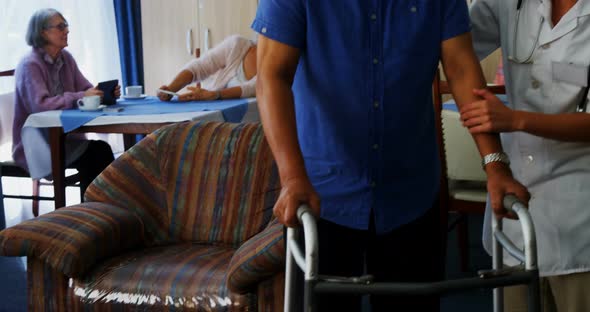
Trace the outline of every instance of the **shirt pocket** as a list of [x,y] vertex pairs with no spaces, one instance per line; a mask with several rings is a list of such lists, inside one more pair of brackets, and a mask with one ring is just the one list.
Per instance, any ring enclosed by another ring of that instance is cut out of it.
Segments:
[[391,28],[387,30],[393,34],[394,42],[391,43],[391,47],[407,53],[420,54],[431,54],[439,50],[440,44],[440,30],[440,13],[437,14],[436,5],[430,0],[407,0],[405,1],[400,1],[390,13]]
[[576,111],[577,107],[581,103],[584,92],[588,84],[588,76],[589,66],[587,65],[564,62],[558,62],[554,61],[551,65],[551,72],[553,85],[551,91],[552,101],[554,104],[549,113],[563,113]]
[[575,64],[571,63],[564,62],[560,62],[552,61],[552,74],[554,81],[566,82],[575,85],[582,87],[586,87],[588,83],[588,65]]

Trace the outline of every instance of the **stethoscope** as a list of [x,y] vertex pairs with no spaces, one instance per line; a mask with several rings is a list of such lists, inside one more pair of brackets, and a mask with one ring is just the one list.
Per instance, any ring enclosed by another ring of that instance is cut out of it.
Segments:
[[520,10],[522,6],[523,0],[518,0],[516,10],[516,20],[514,26],[512,47],[513,53],[508,55],[508,60],[520,64],[528,64],[532,63],[533,55],[537,45],[539,39],[542,26],[544,19],[543,15],[541,17],[538,29],[535,40],[528,53],[526,58],[519,58],[518,55],[517,43],[518,35],[518,28],[520,17],[521,10]]

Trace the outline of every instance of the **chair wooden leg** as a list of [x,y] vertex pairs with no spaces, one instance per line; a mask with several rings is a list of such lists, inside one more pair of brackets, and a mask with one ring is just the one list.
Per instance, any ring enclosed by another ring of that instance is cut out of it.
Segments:
[[459,258],[460,263],[460,267],[463,272],[468,271],[469,267],[469,248],[468,227],[467,216],[462,214],[461,219],[457,224],[457,231],[458,245],[460,260]]
[[[33,197],[38,197],[40,193],[40,182],[37,178],[32,180],[33,187],[32,194],[33,192]],[[32,211],[34,216],[37,217],[39,214],[39,199],[37,198],[33,198],[32,203]]]

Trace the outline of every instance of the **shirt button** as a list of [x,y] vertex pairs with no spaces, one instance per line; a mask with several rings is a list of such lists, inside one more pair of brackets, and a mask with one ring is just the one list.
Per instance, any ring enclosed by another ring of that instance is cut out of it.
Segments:
[[415,13],[417,10],[416,6],[412,6],[410,9],[411,12]]
[[532,88],[534,89],[538,89],[540,87],[541,83],[537,80],[533,80],[531,83]]
[[379,101],[374,101],[373,104],[374,108],[379,108],[380,104]]
[[377,19],[377,15],[375,14],[371,14],[370,19],[374,21]]
[[380,61],[376,58],[373,59],[373,64],[378,64],[379,62]]
[[262,33],[266,33],[267,32],[267,28],[265,27],[264,26],[261,30]]
[[378,150],[379,149],[379,145],[377,144],[375,144],[372,146],[373,150]]
[[375,188],[377,185],[375,181],[371,181],[371,185],[370,183],[371,188]]
[[527,157],[526,155],[526,161],[529,165],[530,164],[534,162],[534,157],[532,155],[528,155]]

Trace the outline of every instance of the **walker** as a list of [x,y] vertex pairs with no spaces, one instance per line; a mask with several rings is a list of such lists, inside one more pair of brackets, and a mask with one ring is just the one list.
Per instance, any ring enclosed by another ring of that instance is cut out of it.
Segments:
[[[537,254],[534,227],[529,213],[525,206],[513,195],[507,195],[503,202],[505,208],[518,216],[522,229],[524,241],[524,252],[514,245],[502,231],[502,223],[493,218],[493,268],[489,270],[481,270],[476,277],[448,280],[429,283],[412,283],[372,282],[372,276],[346,277],[323,276],[318,274],[318,252],[316,223],[310,209],[304,205],[300,206],[297,212],[298,219],[303,226],[305,246],[305,257],[302,253],[297,242],[298,229],[292,228],[287,228],[286,261],[286,270],[284,312],[293,312],[295,293],[295,281],[296,265],[304,272],[304,294],[303,309],[307,312],[316,311],[314,299],[316,294],[331,293],[347,294],[402,295],[423,295],[444,294],[477,288],[493,288],[494,302],[494,312],[503,312],[503,286],[524,284],[528,285],[528,312],[540,312],[539,274],[537,264]],[[503,252],[504,248],[512,256],[525,265],[503,268]]]

